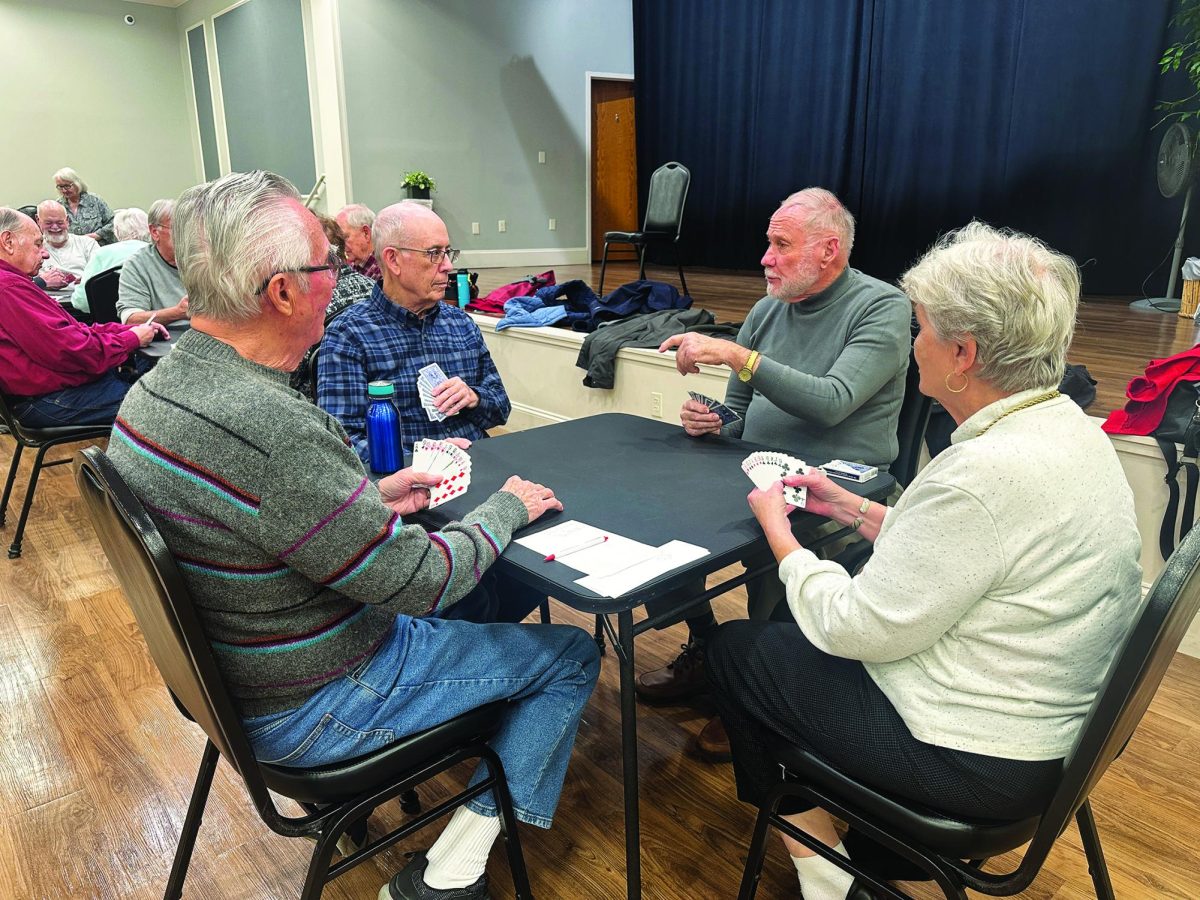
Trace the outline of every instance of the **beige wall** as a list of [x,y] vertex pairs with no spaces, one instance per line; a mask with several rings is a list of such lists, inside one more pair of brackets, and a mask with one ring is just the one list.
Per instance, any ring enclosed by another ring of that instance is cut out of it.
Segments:
[[[133,205],[145,208],[157,197],[176,196],[197,179],[188,117],[183,68],[175,10],[117,0],[0,0],[0,50],[8,76],[0,101],[0,205],[22,205],[55,196],[52,175],[62,165],[75,168],[93,191],[115,208]],[[123,24],[126,14],[136,17],[133,27]]]

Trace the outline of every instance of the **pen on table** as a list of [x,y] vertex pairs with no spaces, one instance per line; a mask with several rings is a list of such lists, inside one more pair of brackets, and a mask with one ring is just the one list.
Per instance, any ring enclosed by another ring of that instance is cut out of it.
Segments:
[[155,321],[157,313],[153,313],[147,320],[145,324],[149,325],[153,325]]
[[602,544],[608,540],[608,535],[593,538],[555,553],[546,556],[544,561],[549,562],[566,555]]

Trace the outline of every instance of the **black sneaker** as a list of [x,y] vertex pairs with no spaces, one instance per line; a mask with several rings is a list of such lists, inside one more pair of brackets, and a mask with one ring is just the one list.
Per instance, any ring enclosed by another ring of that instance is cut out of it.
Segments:
[[423,876],[428,864],[425,851],[412,853],[410,862],[387,883],[381,887],[377,900],[491,900],[487,887],[487,877],[485,873],[474,883],[466,887],[446,889],[434,889],[425,884]]

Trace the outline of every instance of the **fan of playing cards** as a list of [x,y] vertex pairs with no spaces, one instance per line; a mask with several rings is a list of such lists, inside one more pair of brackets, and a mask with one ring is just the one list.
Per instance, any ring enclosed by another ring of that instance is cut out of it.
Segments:
[[741,416],[732,409],[724,404],[714,399],[700,393],[689,391],[689,396],[694,400],[706,406],[720,418],[722,426],[740,420]]
[[[784,477],[807,473],[809,467],[801,460],[780,452],[761,451],[750,454],[743,462],[741,467],[759,489],[765,490]],[[807,488],[797,488],[784,485],[784,497],[789,504],[803,509],[806,504]]]
[[449,379],[437,363],[426,366],[419,370],[418,389],[422,406],[430,421],[442,421],[447,417],[437,407],[433,397],[433,389]]
[[442,482],[430,488],[429,508],[434,508],[465,493],[470,484],[471,460],[466,451],[447,441],[422,439],[414,443],[411,466],[414,471],[442,475]]

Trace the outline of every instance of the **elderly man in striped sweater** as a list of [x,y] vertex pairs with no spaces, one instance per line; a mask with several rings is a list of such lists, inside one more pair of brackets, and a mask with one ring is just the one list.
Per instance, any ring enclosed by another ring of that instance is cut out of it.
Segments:
[[[259,759],[277,764],[310,767],[354,757],[499,698],[511,701],[508,720],[492,743],[506,769],[518,818],[543,828],[551,825],[582,710],[598,678],[598,651],[588,635],[569,625],[473,624],[436,615],[471,592],[518,528],[561,505],[549,488],[514,477],[462,520],[431,534],[401,518],[425,506],[437,477],[405,469],[372,485],[338,422],[288,387],[288,374],[320,335],[338,268],[321,227],[286,180],[269,173],[232,174],[184,192],[173,214],[177,262],[190,299],[192,326],[169,355],[130,392],[120,410],[109,449],[114,464],[153,514],[188,581],[220,666]],[[458,810],[428,853],[420,853],[379,892],[382,900],[487,897],[485,859],[499,829],[495,807],[486,794]]]

